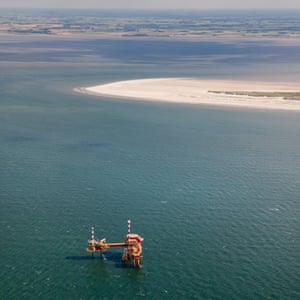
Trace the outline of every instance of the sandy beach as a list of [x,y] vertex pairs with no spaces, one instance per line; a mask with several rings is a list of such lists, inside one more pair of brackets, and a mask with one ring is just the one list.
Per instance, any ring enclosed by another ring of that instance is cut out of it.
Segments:
[[[296,83],[262,82],[246,81],[220,80],[207,80],[187,78],[156,78],[154,79],[141,79],[115,82],[101,85],[77,89],[77,91],[102,96],[107,96],[147,101],[157,101],[175,103],[216,105],[268,109],[295,110],[300,110],[300,102],[298,98],[300,91],[300,85]],[[296,100],[292,97],[297,93]]]

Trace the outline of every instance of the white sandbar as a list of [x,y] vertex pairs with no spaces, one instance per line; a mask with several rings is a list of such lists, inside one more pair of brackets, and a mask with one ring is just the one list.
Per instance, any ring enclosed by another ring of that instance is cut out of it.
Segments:
[[238,91],[243,92],[283,92],[285,93],[300,92],[300,85],[296,83],[260,82],[246,81],[212,80],[208,80],[185,78],[157,78],[155,79],[141,79],[115,82],[91,87],[80,88],[79,91],[101,96],[105,95],[115,97],[139,100],[156,101],[160,101],[173,103],[196,104],[216,105],[270,109],[296,110],[300,110],[300,100],[288,100],[281,97],[262,97],[243,95],[235,95],[223,93],[222,92]]

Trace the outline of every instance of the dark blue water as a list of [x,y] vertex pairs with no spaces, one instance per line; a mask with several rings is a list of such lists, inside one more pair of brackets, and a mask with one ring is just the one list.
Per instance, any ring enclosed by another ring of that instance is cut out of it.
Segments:
[[[123,79],[175,76],[179,77],[263,79],[293,81],[299,80],[299,43],[268,41],[215,41],[75,40],[49,37],[41,39],[21,36],[4,38],[1,42],[0,113],[0,204],[1,241],[0,254],[0,299],[287,299],[300,299],[299,227],[300,163],[300,113],[231,109],[203,106],[138,102],[89,96],[75,93],[72,88]],[[115,242],[123,241],[127,228],[127,217],[132,219],[132,230],[144,237],[143,270],[124,268],[121,263],[121,251],[107,251],[106,260],[91,259],[85,252],[92,224],[96,229],[96,237]]]

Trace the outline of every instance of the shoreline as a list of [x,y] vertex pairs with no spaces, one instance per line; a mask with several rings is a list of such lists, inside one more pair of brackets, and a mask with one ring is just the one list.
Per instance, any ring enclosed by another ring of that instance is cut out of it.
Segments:
[[[213,80],[189,78],[154,78],[150,79],[140,79],[121,81],[88,87],[75,88],[75,91],[96,96],[106,96],[130,100],[168,103],[223,106],[247,108],[286,110],[300,111],[300,102],[297,97],[300,92],[299,84],[295,83],[263,82],[248,81],[228,80]],[[287,94],[296,97],[297,99],[289,99],[283,96]]]

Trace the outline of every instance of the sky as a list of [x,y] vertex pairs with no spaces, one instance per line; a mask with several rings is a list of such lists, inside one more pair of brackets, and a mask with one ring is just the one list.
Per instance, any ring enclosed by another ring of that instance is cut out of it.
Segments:
[[245,9],[266,8],[270,9],[283,8],[300,8],[300,0],[251,0],[247,1],[239,0],[0,0],[0,8],[63,8],[101,8],[106,9],[110,8],[117,9],[222,9],[226,8],[231,9]]

